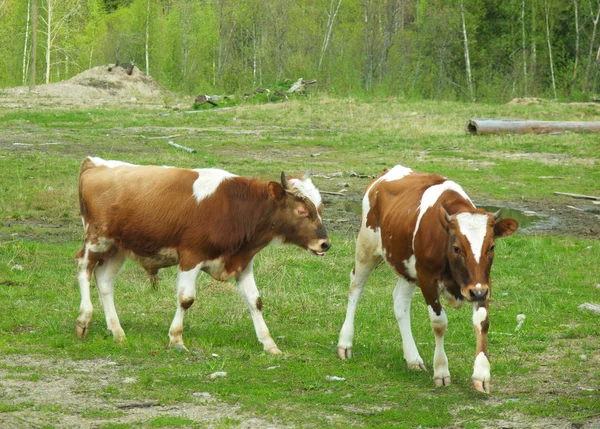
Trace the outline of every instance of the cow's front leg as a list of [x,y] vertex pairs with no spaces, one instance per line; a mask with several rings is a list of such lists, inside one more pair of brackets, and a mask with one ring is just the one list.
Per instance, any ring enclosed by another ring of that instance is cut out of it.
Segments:
[[251,260],[244,270],[236,278],[239,290],[246,303],[251,315],[258,340],[263,344],[264,350],[272,354],[280,354],[281,352],[272,338],[262,314],[262,302],[255,281],[253,273],[253,263]]
[[487,335],[489,328],[488,302],[473,303],[473,322],[477,343],[473,374],[472,376],[474,387],[477,391],[490,394],[490,365],[487,348]]
[[182,336],[183,330],[183,321],[186,310],[193,304],[196,294],[196,280],[200,269],[200,265],[197,265],[196,267],[188,271],[183,271],[179,268],[177,279],[177,308],[176,313],[169,330],[170,346],[180,349],[187,350],[184,344]]
[[[446,314],[439,300],[439,295],[437,292],[437,287],[422,288],[428,307],[430,322],[435,338],[435,347],[433,367],[434,369],[434,382],[436,386],[446,386],[450,384],[451,380],[448,364],[448,360],[444,348],[444,336],[447,330],[447,326],[448,322]],[[426,291],[435,291],[435,293],[430,294]]]

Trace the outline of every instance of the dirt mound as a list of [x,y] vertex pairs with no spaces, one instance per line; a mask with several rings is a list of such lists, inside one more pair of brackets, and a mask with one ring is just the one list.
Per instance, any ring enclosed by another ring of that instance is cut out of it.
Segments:
[[35,91],[29,92],[29,87],[19,87],[6,89],[3,94],[5,99],[3,105],[8,106],[14,103],[14,107],[36,105],[50,105],[55,104],[77,106],[101,105],[119,103],[130,103],[148,105],[164,105],[166,98],[175,98],[174,94],[164,88],[136,67],[132,69],[130,74],[122,66],[106,65],[92,68],[64,81],[56,83],[37,85]]

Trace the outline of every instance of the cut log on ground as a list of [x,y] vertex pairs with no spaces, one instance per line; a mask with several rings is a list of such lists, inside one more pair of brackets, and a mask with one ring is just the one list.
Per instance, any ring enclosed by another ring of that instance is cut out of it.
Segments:
[[172,146],[183,150],[190,153],[196,153],[196,150],[191,148],[180,145],[172,141],[169,141],[168,144]]
[[586,195],[569,193],[559,192],[554,192],[554,195],[558,195],[567,196],[573,198],[591,200],[600,201],[600,196],[590,196]]
[[299,78],[290,88],[287,92],[290,93],[296,93],[305,94],[306,92],[306,86],[311,85],[316,83],[316,80],[309,80],[307,81],[302,78]]
[[207,103],[208,103],[214,106],[218,106],[215,102],[216,97],[201,94],[197,96],[195,100],[195,104],[200,105]]
[[518,120],[492,119],[469,119],[467,126],[467,131],[472,134],[523,134],[527,133],[544,134],[568,131],[577,132],[600,132],[600,122],[557,121]]

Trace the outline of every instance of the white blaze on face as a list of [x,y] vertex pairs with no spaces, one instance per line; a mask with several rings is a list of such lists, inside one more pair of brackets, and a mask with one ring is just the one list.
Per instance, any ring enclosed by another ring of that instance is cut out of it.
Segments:
[[362,215],[364,220],[370,210],[369,193],[375,184],[381,181],[394,181],[399,180],[403,178],[412,173],[413,170],[409,168],[400,165],[396,165],[382,176],[372,183],[365,193],[362,203]]
[[487,233],[488,216],[483,214],[459,213],[456,217],[461,232],[467,239],[470,245],[476,262],[479,263],[481,256],[483,243]]
[[125,162],[113,160],[105,160],[101,158],[97,157],[87,157],[97,166],[104,166],[110,168],[115,168],[121,166],[139,167],[137,165]]
[[429,187],[423,194],[419,208],[419,213],[413,235],[412,245],[414,249],[415,238],[420,225],[421,220],[426,211],[435,204],[442,194],[447,191],[454,191],[473,204],[469,197],[464,191],[460,185],[452,181],[445,181],[443,183]]
[[[318,189],[314,185],[310,179],[303,180],[294,178],[289,180],[288,182],[292,187],[296,188],[299,192],[310,200],[314,205],[317,210],[319,208],[322,202],[321,196]],[[321,221],[321,217],[317,211],[317,214]]]
[[198,203],[202,200],[213,194],[221,183],[226,179],[236,177],[236,175],[220,169],[209,168],[207,169],[194,169],[193,171],[198,172],[198,179],[195,180],[193,186],[193,195]]

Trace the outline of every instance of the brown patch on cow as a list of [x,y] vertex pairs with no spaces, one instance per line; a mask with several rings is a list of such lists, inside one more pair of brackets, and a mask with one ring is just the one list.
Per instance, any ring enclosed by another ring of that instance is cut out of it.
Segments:
[[262,311],[263,305],[262,301],[260,297],[257,297],[256,302],[256,307],[258,311]]
[[489,329],[490,324],[489,321],[489,317],[485,317],[487,318],[481,322],[481,333],[483,334],[487,334]]
[[181,300],[180,302],[180,306],[185,310],[189,309],[192,305],[194,302],[194,298],[188,298],[184,300]]

